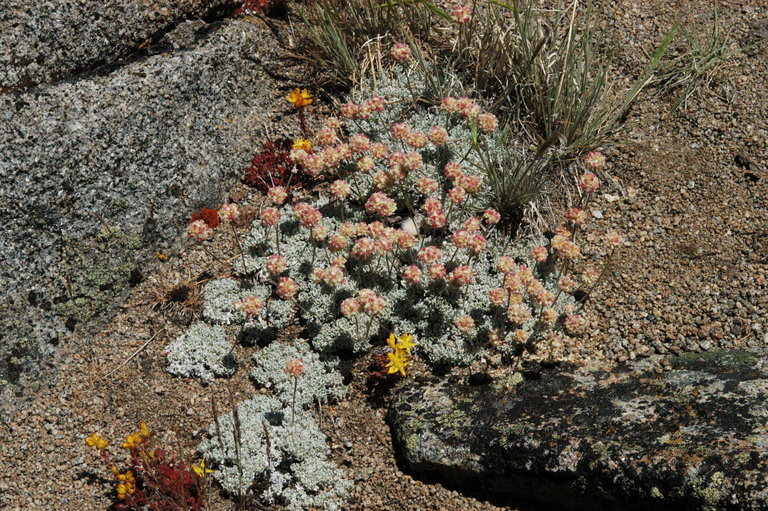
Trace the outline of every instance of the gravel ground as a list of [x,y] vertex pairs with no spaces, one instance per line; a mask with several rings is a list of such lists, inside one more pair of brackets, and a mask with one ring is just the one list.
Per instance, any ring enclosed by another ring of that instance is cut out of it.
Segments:
[[[582,354],[611,364],[653,352],[671,353],[767,343],[768,318],[768,143],[766,106],[768,73],[766,44],[749,49],[768,24],[756,1],[721,2],[722,24],[731,30],[734,55],[722,77],[678,115],[667,116],[669,100],[649,96],[633,109],[624,132],[610,151],[607,177],[613,181],[591,209],[602,212],[605,219],[586,232],[593,251],[600,251],[599,237],[612,227],[623,231],[631,244],[615,259],[611,276],[589,304],[594,316],[593,333]],[[170,378],[163,370],[163,346],[182,332],[196,311],[193,298],[188,305],[158,306],[169,289],[178,284],[229,271],[197,248],[173,256],[134,290],[129,299],[102,330],[90,336],[73,336],[62,344],[59,371],[29,394],[23,406],[1,410],[9,420],[0,426],[4,441],[0,454],[9,469],[0,472],[0,506],[9,509],[74,511],[106,508],[111,486],[95,454],[87,449],[82,439],[95,430],[113,439],[133,430],[139,420],[147,420],[162,440],[192,460],[201,429],[211,421],[211,396],[226,404],[228,387],[242,401],[254,391],[243,370],[230,379],[201,388],[197,382]],[[370,395],[361,376],[353,376],[349,400],[326,409],[323,422],[335,458],[355,483],[348,510],[381,509],[507,509],[401,473],[394,457],[384,416],[387,396]],[[643,51],[681,14],[691,17],[710,8],[706,2],[655,3],[624,0],[603,10],[613,35],[627,42],[618,55],[625,73],[635,73]],[[217,254],[234,254],[233,240],[221,238],[212,247]],[[233,504],[213,492],[211,510],[233,509]],[[236,356],[242,360],[250,354],[249,348],[237,347]],[[367,360],[360,360],[354,375],[364,374]],[[155,334],[155,338],[133,359],[128,358]]]

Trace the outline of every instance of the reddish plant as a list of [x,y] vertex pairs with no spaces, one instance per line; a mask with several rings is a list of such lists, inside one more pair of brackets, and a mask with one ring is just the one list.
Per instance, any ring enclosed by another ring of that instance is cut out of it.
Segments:
[[210,228],[214,229],[218,226],[220,222],[218,210],[214,209],[202,208],[201,211],[193,213],[190,220],[190,223],[199,220],[203,220]]
[[290,157],[289,148],[288,143],[268,141],[264,145],[263,150],[255,155],[243,178],[244,183],[263,192],[275,186],[285,186],[290,176],[290,172],[294,164]]
[[108,449],[108,442],[95,433],[86,439],[87,444],[97,449],[105,465],[115,477],[116,489],[116,500],[113,509],[123,511],[138,511],[142,510],[161,511],[203,511],[206,507],[204,487],[206,474],[210,472],[202,461],[199,466],[189,466],[161,448],[151,449],[151,435],[145,423],[141,422],[140,431],[127,436],[123,448],[128,449],[130,460],[128,467],[124,470],[119,469],[113,462]]
[[232,14],[235,16],[251,12],[252,13],[265,14],[282,2],[279,0],[245,0],[240,8],[239,8]]

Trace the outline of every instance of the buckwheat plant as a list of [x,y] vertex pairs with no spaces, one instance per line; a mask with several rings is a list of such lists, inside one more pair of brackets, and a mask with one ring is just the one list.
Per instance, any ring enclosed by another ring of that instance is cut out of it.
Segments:
[[[340,118],[329,118],[312,139],[312,151],[294,150],[291,157],[309,174],[329,179],[328,192],[311,202],[277,203],[265,207],[246,240],[246,266],[274,288],[276,296],[295,305],[306,324],[313,347],[319,352],[365,351],[373,338],[385,338],[389,332],[412,332],[419,341],[419,350],[434,364],[465,365],[493,346],[508,355],[534,351],[540,345],[548,356],[566,357],[585,324],[572,294],[588,280],[574,273],[583,256],[574,236],[587,217],[582,206],[568,211],[565,222],[550,240],[514,241],[497,230],[501,214],[488,206],[485,165],[500,138],[497,118],[468,97],[445,97],[438,106],[425,107],[414,102],[411,91],[381,88],[387,96],[376,94],[342,104]],[[581,189],[587,198],[600,185],[593,173],[583,176]]]

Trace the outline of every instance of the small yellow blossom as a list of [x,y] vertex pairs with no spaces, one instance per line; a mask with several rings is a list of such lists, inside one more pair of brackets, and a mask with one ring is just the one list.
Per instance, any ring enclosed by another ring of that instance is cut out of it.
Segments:
[[163,261],[167,260],[168,259],[168,255],[162,252],[158,251],[156,254],[158,260]]
[[192,469],[199,477],[204,478],[207,473],[211,473],[214,471],[212,470],[207,468],[205,464],[205,460],[201,460],[199,464],[200,465],[192,465]]
[[144,439],[148,439],[150,437],[150,433],[149,429],[147,425],[144,421],[141,421],[140,424],[139,428],[139,432],[140,436]]
[[295,108],[300,109],[312,103],[313,99],[311,95],[307,89],[299,90],[301,89],[296,88],[288,95],[286,99],[293,104]]
[[294,141],[292,145],[292,149],[299,150],[310,151],[312,146],[311,141],[307,139],[300,138]]
[[390,359],[386,366],[388,369],[388,373],[391,374],[399,372],[402,376],[406,376],[405,368],[410,364],[410,360],[408,360],[404,357],[402,353],[388,353],[387,356]]
[[94,447],[100,451],[105,449],[109,445],[107,440],[94,433],[85,439],[86,444],[91,447]]
[[123,448],[132,449],[137,447],[144,441],[139,433],[135,433],[126,436],[126,441],[123,445]]
[[414,340],[413,336],[407,333],[403,333],[398,339],[398,343],[399,347],[403,350],[411,357],[411,350],[416,344]]

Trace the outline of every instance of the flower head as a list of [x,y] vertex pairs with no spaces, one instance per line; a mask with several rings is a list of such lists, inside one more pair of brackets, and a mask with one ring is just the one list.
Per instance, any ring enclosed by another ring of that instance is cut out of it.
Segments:
[[298,291],[298,285],[295,280],[289,277],[281,277],[278,283],[277,289],[277,293],[279,297],[287,300],[293,298]]
[[299,90],[301,89],[296,88],[286,98],[289,102],[293,104],[295,108],[300,109],[311,104],[313,102],[313,98],[307,89]]
[[405,281],[410,284],[416,284],[420,282],[422,274],[421,270],[417,266],[413,265],[408,265],[403,270],[403,276]]
[[485,133],[495,131],[498,127],[498,120],[496,116],[491,113],[486,112],[478,115],[477,120],[478,128]]
[[227,203],[222,206],[219,210],[219,215],[221,219],[225,221],[232,222],[236,220],[239,214],[239,210],[237,205],[233,203]]
[[412,52],[411,48],[407,44],[401,43],[395,43],[390,50],[390,56],[395,60],[399,62],[407,62],[411,56]]
[[583,156],[583,160],[584,166],[589,170],[600,170],[604,168],[606,164],[606,158],[604,154],[598,151],[592,151]]
[[212,470],[206,467],[205,460],[201,460],[198,465],[191,465],[192,469],[197,476],[201,478],[205,478],[206,474],[214,472]]
[[360,312],[361,306],[360,302],[355,298],[346,298],[340,305],[340,310],[342,314],[346,317],[350,317]]
[[107,448],[110,443],[105,439],[96,433],[94,433],[88,437],[86,437],[85,441],[88,446],[93,447],[101,451]]
[[578,186],[587,193],[593,193],[598,189],[600,185],[600,181],[594,173],[590,172],[587,172],[581,176],[578,182]]
[[311,141],[307,139],[300,138],[295,140],[292,144],[292,149],[297,150],[303,150],[308,152],[311,151],[312,145]]
[[296,358],[286,361],[284,369],[285,373],[290,376],[297,377],[303,375],[305,372],[303,360]]
[[451,11],[451,15],[455,21],[459,24],[465,24],[469,22],[471,18],[472,14],[472,6],[459,6],[454,7]]
[[548,257],[548,252],[545,246],[534,246],[531,250],[534,260],[541,263],[546,261]]
[[257,316],[262,310],[264,306],[263,300],[257,296],[247,296],[242,301],[237,303],[236,306],[240,308],[246,315],[251,316]]
[[475,329],[475,323],[472,317],[468,315],[465,315],[460,317],[454,321],[454,325],[460,330],[466,333],[472,333]]
[[382,216],[391,216],[396,210],[396,206],[395,201],[382,192],[374,192],[369,198],[365,205],[365,209],[370,213]]
[[393,353],[388,353],[387,356],[389,361],[386,365],[389,374],[399,373],[403,376],[407,376],[405,370],[410,363],[410,360],[402,353],[395,352]]
[[430,142],[435,146],[439,146],[443,144],[447,141],[448,136],[448,132],[444,127],[438,126],[432,126],[428,132],[427,137]]
[[266,260],[266,267],[270,274],[274,276],[280,275],[282,273],[287,269],[287,261],[285,257],[279,254],[275,254],[270,256]]
[[333,197],[339,200],[343,199],[349,196],[351,192],[351,186],[347,181],[343,180],[336,180],[330,187],[330,191]]
[[280,212],[278,209],[271,207],[264,209],[261,213],[261,221],[263,225],[268,226],[272,226],[277,225],[280,219]]
[[287,198],[287,193],[284,187],[280,186],[274,186],[269,189],[267,193],[267,197],[274,205],[278,206],[283,204]]
[[187,233],[190,238],[194,241],[198,242],[206,240],[212,238],[214,234],[214,230],[206,224],[206,222],[202,220],[195,220],[188,225],[187,229]]

